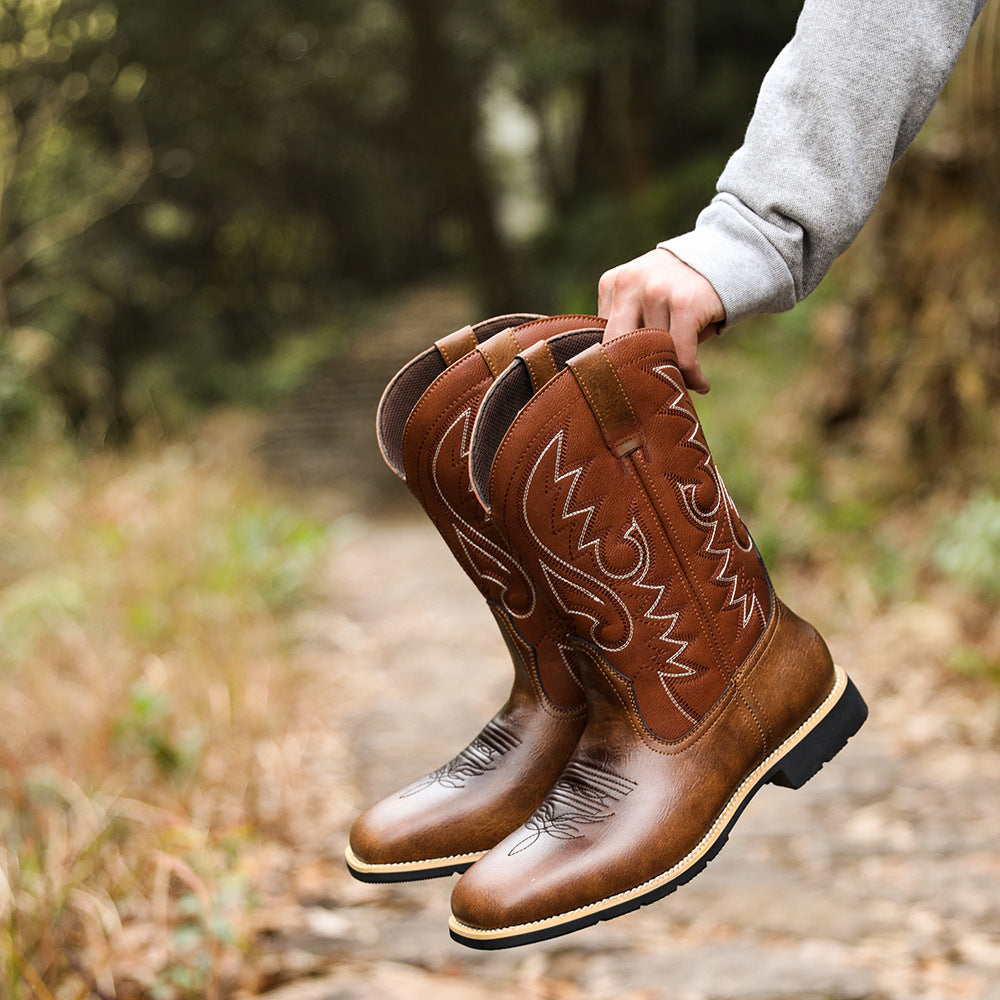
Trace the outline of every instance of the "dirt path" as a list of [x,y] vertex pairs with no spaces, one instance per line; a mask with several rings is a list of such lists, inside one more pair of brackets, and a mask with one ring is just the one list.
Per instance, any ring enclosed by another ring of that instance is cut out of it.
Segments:
[[850,671],[874,709],[868,725],[843,753],[800,792],[768,787],[753,801],[720,856],[693,883],[642,911],[557,941],[505,953],[477,954],[450,942],[446,928],[451,879],[387,888],[361,886],[342,872],[338,859],[352,814],[374,799],[441,763],[468,740],[505,697],[509,669],[499,636],[483,605],[432,529],[415,517],[388,521],[359,520],[329,566],[327,606],[310,616],[311,709],[324,737],[301,760],[315,782],[315,805],[302,842],[324,862],[315,864],[313,885],[298,881],[299,898],[274,946],[301,951],[306,966],[325,975],[273,992],[274,1000],[395,997],[467,1000],[480,997],[622,998],[652,1000],[931,998],[1000,998],[1000,758],[997,751],[998,704],[967,685],[947,681],[938,664],[955,637],[949,617],[928,607],[905,607],[850,634],[830,637],[835,655]]
[[[379,490],[403,505],[394,519],[362,513],[344,520],[321,600],[302,621],[302,703],[270,767],[287,776],[291,819],[288,844],[265,856],[270,881],[257,926],[259,989],[285,982],[268,994],[273,1000],[453,1000],[535,998],[550,1000],[943,1000],[1000,997],[1000,709],[996,689],[958,681],[941,666],[960,637],[950,614],[931,605],[902,606],[878,617],[864,599],[834,615],[825,604],[821,581],[784,581],[783,592],[798,611],[826,625],[834,655],[851,673],[873,710],[867,726],[840,756],[799,792],[769,786],[753,801],[719,857],[692,883],[649,908],[562,939],[510,952],[475,953],[450,942],[446,928],[452,879],[389,887],[362,886],[347,875],[341,857],[351,820],[365,805],[442,763],[467,743],[507,695],[510,667],[498,633],[482,602],[400,484],[383,477]],[[336,362],[278,419],[267,446],[303,479],[361,478],[380,465],[370,429],[375,399],[397,362],[443,333],[441,308],[457,328],[469,305],[461,291],[438,289],[405,295],[387,311],[383,328],[395,331],[387,356],[363,355],[351,370]],[[370,494],[353,494],[355,510],[372,509]]]

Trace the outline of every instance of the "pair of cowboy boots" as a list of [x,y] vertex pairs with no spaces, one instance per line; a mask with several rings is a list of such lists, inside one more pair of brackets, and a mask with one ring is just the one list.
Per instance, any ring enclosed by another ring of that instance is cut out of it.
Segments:
[[506,704],[470,746],[442,768],[365,811],[353,827],[346,860],[355,876],[370,881],[397,881],[465,871],[452,893],[451,937],[475,948],[503,948],[555,937],[639,907],[689,881],[717,852],[752,795],[766,782],[799,788],[843,747],[867,717],[865,704],[816,631],[782,604],[713,463],[666,332],[643,329],[601,344],[603,322],[591,317],[516,318],[499,317],[452,335],[411,362],[388,387],[379,412],[379,437],[386,459],[404,478],[489,603],[511,652],[516,680]]

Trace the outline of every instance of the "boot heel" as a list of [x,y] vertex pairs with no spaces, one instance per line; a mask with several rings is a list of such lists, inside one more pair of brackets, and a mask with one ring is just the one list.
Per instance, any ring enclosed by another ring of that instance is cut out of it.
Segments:
[[837,703],[817,726],[773,767],[766,780],[780,786],[796,789],[800,788],[843,748],[847,742],[861,727],[868,715],[867,705],[853,683],[848,679],[846,688]]

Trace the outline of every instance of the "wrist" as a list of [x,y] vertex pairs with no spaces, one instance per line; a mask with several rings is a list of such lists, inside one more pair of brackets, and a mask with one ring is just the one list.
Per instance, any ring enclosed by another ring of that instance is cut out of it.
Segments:
[[785,311],[792,308],[797,300],[793,278],[784,260],[773,246],[733,207],[718,198],[700,214],[696,228],[690,232],[658,244],[658,248],[672,254],[703,277],[715,289],[724,310],[723,326],[728,327],[755,315]]

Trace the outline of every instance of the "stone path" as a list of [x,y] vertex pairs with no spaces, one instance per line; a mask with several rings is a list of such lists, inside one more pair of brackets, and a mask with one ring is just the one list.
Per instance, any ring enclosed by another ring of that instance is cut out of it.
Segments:
[[336,485],[338,491],[360,506],[378,504],[396,478],[386,467],[373,443],[376,406],[388,379],[415,354],[445,334],[466,324],[475,311],[470,291],[461,284],[442,281],[404,289],[371,313],[362,332],[316,371],[272,418],[259,447],[267,468],[287,482],[309,488]]

